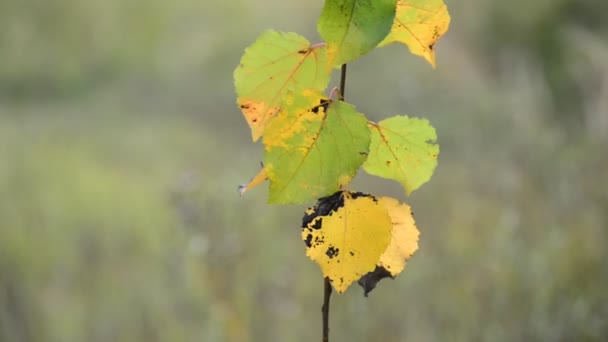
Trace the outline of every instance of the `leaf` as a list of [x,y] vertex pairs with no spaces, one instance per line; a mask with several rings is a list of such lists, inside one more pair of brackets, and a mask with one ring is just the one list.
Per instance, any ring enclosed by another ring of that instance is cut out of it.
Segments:
[[379,202],[387,208],[393,226],[391,240],[387,249],[380,258],[378,265],[388,270],[393,277],[402,272],[405,267],[407,261],[414,253],[418,248],[418,244],[419,232],[416,226],[414,218],[410,206],[404,203],[400,203],[396,199],[388,197],[381,197]]
[[373,196],[356,192],[340,191],[330,196],[319,199],[316,206],[307,210],[302,223],[302,237],[307,247],[307,256],[321,267],[323,274],[331,280],[333,286],[339,293],[343,293],[350,285],[375,268],[379,259],[389,244],[391,236],[391,220],[387,208]]
[[391,31],[388,35],[378,46],[381,47],[395,42],[399,42],[408,46],[411,53],[422,57],[435,67],[435,56],[434,47],[436,42],[447,32],[450,21],[450,16],[448,12],[447,7],[442,0],[399,0],[397,3],[397,9],[395,19]]
[[260,36],[257,41],[246,49],[239,66],[235,69],[234,76],[237,99],[237,103],[241,109],[252,131],[252,137],[255,142],[260,138],[271,119],[280,109],[281,98],[291,89],[299,88],[323,91],[329,82],[330,74],[327,68],[326,46],[322,45],[311,46],[305,38],[293,33],[285,33],[274,31],[267,31]]
[[370,140],[370,135],[365,117],[356,111],[352,105],[339,101],[331,101],[317,93],[306,91],[296,93],[289,93],[285,98],[285,104],[282,111],[269,125],[263,140],[265,146],[264,163],[267,175],[270,181],[269,203],[303,203],[335,192],[342,186],[348,184],[367,156]]
[[241,196],[243,196],[245,192],[246,192],[268,180],[268,178],[266,174],[266,171],[263,167],[260,171],[248,184],[244,185],[239,185],[238,190]]
[[436,143],[436,132],[426,119],[410,118],[406,116],[396,116],[381,121],[377,124],[370,123],[371,137],[370,152],[367,160],[363,165],[365,171],[373,175],[396,180],[402,184],[408,195],[430,179],[437,164],[437,157],[439,153],[439,147]]
[[323,40],[328,44],[328,59],[330,67],[340,65],[353,60],[375,48],[389,33],[395,17],[396,0],[326,0],[320,17],[318,21],[318,31]]
[[415,252],[418,248],[418,244],[419,232],[415,224],[413,214],[409,205],[400,203],[395,198],[383,197],[379,199],[380,203],[386,207],[390,216],[392,225],[391,238],[389,245],[385,251],[381,256],[374,270],[361,278],[358,282],[364,289],[364,295],[367,296],[380,280],[386,277],[394,278],[404,270],[407,261]]

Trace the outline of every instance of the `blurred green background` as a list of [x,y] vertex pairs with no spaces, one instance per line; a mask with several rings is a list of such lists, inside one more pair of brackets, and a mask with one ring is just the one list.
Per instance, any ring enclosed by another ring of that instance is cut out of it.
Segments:
[[[318,267],[306,258],[298,229],[304,206],[266,206],[266,190],[261,186],[240,199],[235,188],[258,172],[262,153],[260,144],[251,144],[248,127],[236,107],[231,75],[246,46],[267,28],[296,32],[318,42],[315,26],[323,1],[237,1],[0,0],[0,341],[288,341],[319,341],[323,282]],[[396,196],[412,204],[421,233],[420,248],[400,278],[382,281],[367,300],[356,285],[343,295],[332,297],[331,336],[334,341],[602,341],[608,339],[608,26],[608,2],[595,0],[448,1],[453,23],[446,37],[439,42],[436,70],[398,45],[372,52],[349,66],[347,99],[374,119],[399,113],[427,117],[437,129],[442,151],[434,178],[409,198],[393,183],[360,174],[352,188],[376,194]]]

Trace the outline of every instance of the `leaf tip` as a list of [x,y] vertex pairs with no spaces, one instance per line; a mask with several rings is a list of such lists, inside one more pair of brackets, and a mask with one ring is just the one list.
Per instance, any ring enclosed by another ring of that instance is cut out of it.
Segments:
[[252,179],[248,184],[243,184],[238,186],[238,191],[241,197],[242,196],[243,196],[245,192],[261,184],[268,179],[267,173],[265,168],[261,168],[263,169],[254,177]]

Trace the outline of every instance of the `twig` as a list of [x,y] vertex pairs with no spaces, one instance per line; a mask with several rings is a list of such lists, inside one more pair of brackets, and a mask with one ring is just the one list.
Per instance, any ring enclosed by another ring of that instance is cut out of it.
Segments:
[[331,283],[328,277],[324,277],[324,298],[322,308],[323,323],[322,324],[323,329],[322,331],[323,337],[322,342],[329,342],[329,320],[330,298],[332,291]]
[[[324,277],[324,296],[322,308],[322,342],[329,342],[329,319],[330,301],[330,297],[332,292],[332,288],[331,283],[328,277]],[[340,95],[339,100],[344,101],[345,97],[346,77],[347,65],[343,64],[341,67],[340,88]],[[332,93],[334,92],[332,89]]]
[[341,67],[340,89],[340,95],[341,93],[340,100],[344,102],[345,96],[346,78],[346,74],[347,64],[343,64]]

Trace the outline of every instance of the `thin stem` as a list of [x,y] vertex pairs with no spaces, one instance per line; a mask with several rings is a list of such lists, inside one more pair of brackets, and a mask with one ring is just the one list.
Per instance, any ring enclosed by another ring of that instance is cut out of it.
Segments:
[[324,298],[322,308],[322,313],[323,319],[322,317],[323,322],[322,327],[323,342],[329,342],[329,320],[330,298],[332,291],[331,283],[328,277],[324,277]]
[[[330,299],[332,291],[331,283],[328,277],[324,277],[324,295],[323,304],[321,309],[322,313],[322,342],[329,342],[329,321]],[[346,76],[346,64],[341,65],[340,91],[340,95],[339,99],[343,102],[345,98]],[[334,93],[333,89],[330,99]]]
[[340,94],[341,92],[340,100],[344,102],[345,96],[346,78],[347,64],[343,64],[341,67],[341,71],[340,88]]

